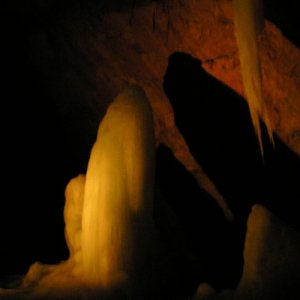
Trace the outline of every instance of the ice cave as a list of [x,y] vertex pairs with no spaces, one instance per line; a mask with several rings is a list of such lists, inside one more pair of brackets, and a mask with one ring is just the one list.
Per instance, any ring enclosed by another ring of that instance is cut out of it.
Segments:
[[0,269],[0,299],[84,299],[135,300],[178,299],[295,300],[300,298],[300,223],[298,214],[300,161],[300,50],[299,21],[297,6],[293,1],[261,0],[54,0],[31,1],[15,0],[5,3],[2,16],[3,42],[2,52],[3,93],[1,109],[2,141],[2,177]]

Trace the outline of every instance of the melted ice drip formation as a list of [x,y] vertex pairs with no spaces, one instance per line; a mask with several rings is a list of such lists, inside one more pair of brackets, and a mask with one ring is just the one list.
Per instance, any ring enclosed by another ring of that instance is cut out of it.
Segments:
[[140,89],[130,87],[119,95],[109,108],[99,127],[97,140],[93,147],[89,161],[85,184],[82,223],[82,268],[84,279],[88,282],[103,286],[108,286],[123,279],[125,274],[130,273],[134,267],[133,256],[139,257],[137,247],[140,232],[147,236],[147,231],[151,223],[152,213],[154,170],[154,152],[155,148],[151,108],[144,94]]
[[258,47],[258,36],[263,32],[263,12],[261,0],[233,0],[235,25],[235,32],[238,44],[241,69],[245,93],[248,103],[251,117],[254,128],[259,141],[260,148],[263,156],[263,148],[260,121],[259,116],[263,119],[266,125],[270,139],[273,143],[272,127],[265,102],[263,98],[262,87],[262,78]]
[[66,240],[70,253],[69,259],[56,265],[45,265],[37,262],[32,265],[26,275],[14,289],[0,289],[0,298],[11,299],[89,299],[97,298],[106,291],[112,291],[121,287],[130,288],[139,277],[144,266],[145,259],[150,250],[153,240],[153,214],[154,158],[155,148],[153,123],[151,107],[143,91],[137,87],[128,87],[121,93],[109,107],[99,127],[97,139],[92,149],[86,175],[79,175],[70,181],[65,192],[66,201],[64,211]]

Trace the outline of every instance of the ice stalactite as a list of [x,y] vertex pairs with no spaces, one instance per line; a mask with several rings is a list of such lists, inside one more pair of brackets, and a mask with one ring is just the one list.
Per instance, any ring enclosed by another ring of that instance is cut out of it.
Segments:
[[138,234],[137,229],[141,231],[145,237],[149,237],[147,230],[151,227],[154,174],[154,152],[155,148],[152,115],[150,105],[141,89],[129,88],[122,92],[110,106],[99,128],[97,140],[92,150],[88,166],[84,196],[82,227],[82,246],[83,272],[85,280],[91,283],[104,286],[109,286],[123,279],[124,275],[134,269],[134,260],[138,258],[136,243]]
[[261,34],[263,30],[264,19],[263,18],[263,12],[261,0],[233,0],[234,12],[235,32],[237,40],[239,51],[240,64],[246,98],[247,98],[251,117],[256,134],[258,138],[261,152],[263,156],[263,146],[260,122],[260,117],[263,119],[266,125],[270,139],[273,143],[273,129],[270,120],[265,102],[263,98],[262,87],[262,78],[258,45],[258,38]]

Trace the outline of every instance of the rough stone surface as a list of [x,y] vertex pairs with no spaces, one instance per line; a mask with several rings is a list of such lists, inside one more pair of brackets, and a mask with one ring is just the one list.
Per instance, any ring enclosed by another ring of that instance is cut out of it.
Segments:
[[[194,176],[200,185],[210,193],[223,208],[229,219],[231,214],[222,197],[191,154],[185,140],[175,125],[172,108],[163,91],[163,79],[168,63],[168,56],[177,51],[185,52],[201,60],[205,69],[210,73],[243,95],[243,91],[236,42],[234,34],[232,4],[229,0],[207,1],[186,0],[180,1],[147,2],[140,6],[132,6],[133,9],[101,11],[84,11],[74,8],[73,12],[56,18],[51,24],[31,37],[36,62],[52,84],[52,88],[57,88],[60,94],[58,105],[62,112],[74,120],[80,118],[87,128],[96,130],[99,116],[103,115],[108,105],[121,89],[128,84],[137,84],[142,86],[151,102],[154,113],[155,129],[157,142],[167,145],[173,152],[176,157]],[[300,155],[300,51],[283,36],[278,28],[267,21],[264,35],[261,40],[260,52],[263,70],[263,87],[272,125],[278,135],[292,150]]]

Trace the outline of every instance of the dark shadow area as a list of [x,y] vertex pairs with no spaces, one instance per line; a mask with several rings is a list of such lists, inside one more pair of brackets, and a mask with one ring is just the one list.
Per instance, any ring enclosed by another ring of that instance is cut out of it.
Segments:
[[205,277],[218,287],[233,286],[237,283],[242,265],[242,247],[244,238],[246,221],[252,205],[256,203],[261,203],[292,227],[299,229],[300,225],[297,209],[300,193],[298,179],[300,172],[300,162],[298,156],[291,151],[275,136],[276,150],[272,148],[263,125],[263,134],[265,154],[264,163],[261,156],[250,118],[247,103],[232,90],[204,71],[200,61],[187,54],[181,53],[175,53],[170,57],[164,83],[165,91],[174,109],[176,123],[186,139],[192,153],[198,161],[226,199],[236,218],[232,225],[226,222],[220,210],[209,196],[197,186],[192,177],[178,164],[167,150],[163,149],[158,150],[157,178],[163,194],[170,206],[174,209],[183,227],[190,246],[203,262]]
[[[8,26],[16,26],[16,22],[22,24],[20,30],[27,31],[35,31],[42,27],[46,27],[58,17],[67,14],[75,8],[90,14],[92,13],[98,15],[100,19],[104,13],[121,10],[134,11],[135,7],[144,5],[148,2],[155,2],[159,4],[164,5],[172,0],[88,0],[36,0],[28,1],[20,0],[8,1],[4,2],[2,9],[2,15],[10,14],[11,18]],[[290,41],[299,47],[300,43],[299,34],[300,22],[298,5],[298,1],[294,0],[290,0],[283,2],[280,0],[262,0],[264,7],[264,13],[265,17],[277,26]]]
[[263,0],[264,8],[264,13],[265,17],[277,26],[290,41],[298,47],[300,47],[300,41],[299,30],[300,26],[299,9],[299,2],[295,0],[282,1],[278,0]]
[[135,8],[146,4],[150,2],[157,2],[158,4],[165,1],[163,0],[32,0],[28,1],[20,0],[16,0],[12,1],[6,0],[2,6],[0,14],[5,20],[8,15],[9,17],[9,21],[7,25],[10,27],[19,27],[19,30],[25,33],[32,33],[38,31],[42,28],[47,28],[58,19],[66,16],[77,10],[81,11],[81,13],[91,16],[97,16],[99,20],[103,18],[105,14],[114,11],[123,11],[123,10],[134,13]]
[[197,288],[199,282],[208,282],[213,283],[216,288],[221,289],[227,287],[233,287],[237,284],[242,272],[242,260],[243,238],[244,228],[232,223],[226,221],[220,209],[212,198],[203,190],[198,185],[191,174],[174,158],[170,150],[161,145],[157,152],[157,166],[156,179],[166,202],[176,215],[178,219],[178,225],[182,230],[186,245],[197,258],[194,264],[194,269],[197,265],[197,270],[193,269],[193,266],[182,264],[182,273],[186,282],[181,282],[182,288],[186,288],[186,293],[192,294]]
[[[53,93],[51,82],[47,82],[34,67],[27,42],[27,38],[22,31],[21,24],[15,23],[2,37],[3,45],[1,49],[1,116],[0,120],[1,142],[0,155],[1,173],[0,228],[1,241],[0,254],[0,281],[6,276],[10,282],[10,277],[27,272],[29,266],[36,261],[50,264],[59,262],[68,256],[64,235],[63,209],[64,205],[64,190],[69,180],[81,172],[85,172],[90,146],[85,135],[78,134],[78,128],[84,128],[77,118],[77,135],[69,136],[67,120],[63,118],[53,99]],[[5,18],[8,22],[9,15]]]

